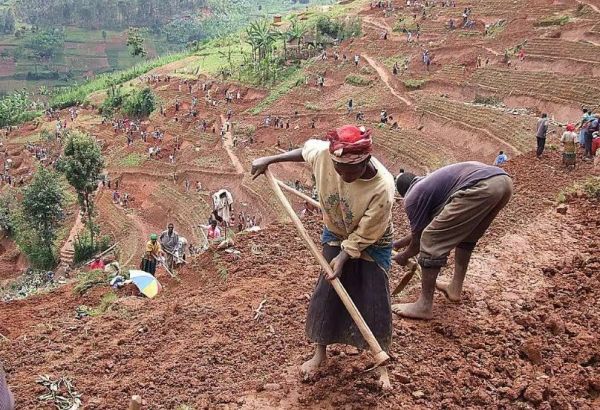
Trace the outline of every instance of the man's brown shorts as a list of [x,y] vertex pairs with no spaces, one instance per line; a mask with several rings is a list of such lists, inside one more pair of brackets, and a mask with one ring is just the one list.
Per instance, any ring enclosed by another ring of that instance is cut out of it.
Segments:
[[509,201],[513,192],[513,184],[511,178],[506,175],[500,175],[483,180],[468,188],[454,193],[441,211],[424,230],[421,237],[419,263],[424,267],[441,267],[446,265],[449,253],[457,247],[472,250],[501,210]]

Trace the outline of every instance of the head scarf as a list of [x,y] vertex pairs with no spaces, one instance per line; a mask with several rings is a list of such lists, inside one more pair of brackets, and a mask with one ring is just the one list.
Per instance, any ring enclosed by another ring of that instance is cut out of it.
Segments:
[[575,125],[571,123],[569,123],[568,125],[567,123],[566,130],[570,132],[571,132],[575,130]]
[[346,125],[326,133],[330,144],[329,148],[331,159],[338,163],[353,164],[357,164],[362,162],[370,156],[372,149],[372,143],[371,130],[367,130],[363,127],[359,127],[352,125]]

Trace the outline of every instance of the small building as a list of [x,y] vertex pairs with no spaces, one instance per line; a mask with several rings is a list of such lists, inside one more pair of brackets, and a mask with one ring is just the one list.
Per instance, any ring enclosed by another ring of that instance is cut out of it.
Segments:
[[277,15],[273,16],[273,23],[276,24],[280,24],[282,21],[282,16],[280,15]]

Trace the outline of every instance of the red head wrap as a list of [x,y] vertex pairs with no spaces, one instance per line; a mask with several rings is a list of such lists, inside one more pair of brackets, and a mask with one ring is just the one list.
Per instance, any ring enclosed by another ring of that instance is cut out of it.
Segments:
[[571,123],[569,123],[568,125],[567,123],[566,130],[570,132],[571,132],[575,130],[575,125]]
[[353,125],[346,125],[326,133],[327,137],[330,142],[329,152],[333,160],[340,163],[355,164],[362,162],[368,158],[372,150],[372,143],[371,130],[367,130],[363,127],[360,128]]

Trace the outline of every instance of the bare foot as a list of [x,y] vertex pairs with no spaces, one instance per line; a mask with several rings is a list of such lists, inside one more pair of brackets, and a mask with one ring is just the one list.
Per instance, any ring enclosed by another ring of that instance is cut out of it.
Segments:
[[417,302],[413,303],[403,304],[396,304],[392,305],[392,312],[398,315],[403,317],[415,319],[429,320],[433,318],[431,306],[428,308]]
[[458,292],[452,288],[450,283],[436,283],[436,289],[443,293],[446,298],[452,302],[460,302],[461,298],[461,291]]
[[391,383],[390,381],[388,372],[387,367],[383,366],[382,366],[378,368],[379,376],[379,382],[383,391],[388,391],[392,389]]
[[300,369],[303,380],[309,379],[311,375],[315,373],[317,369],[326,363],[326,357],[323,357],[319,354],[315,354],[311,359],[307,361],[302,364]]

